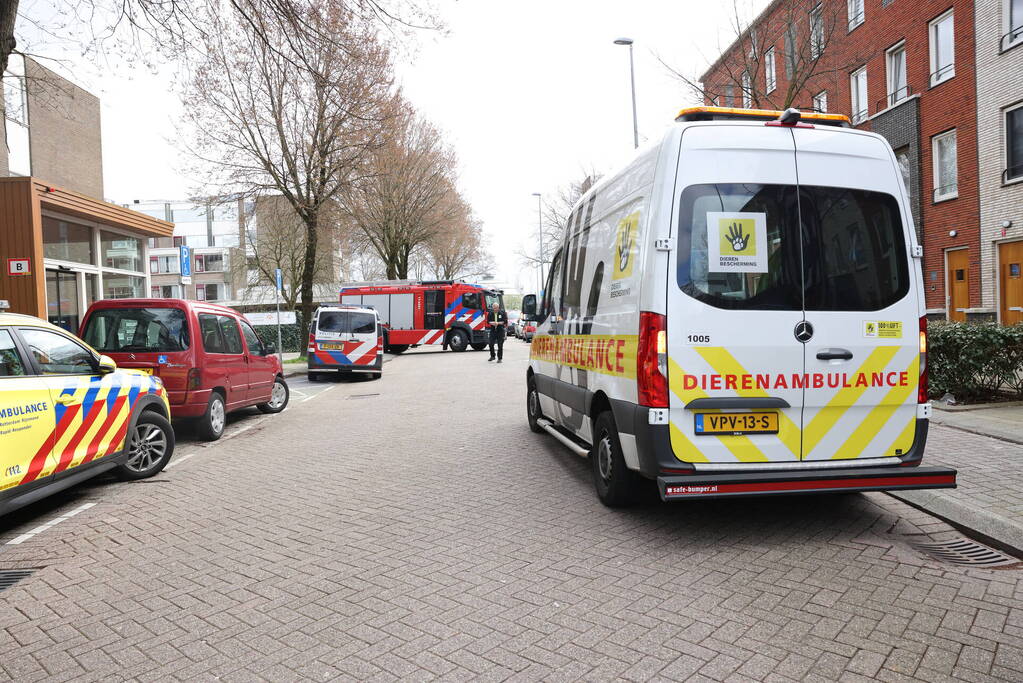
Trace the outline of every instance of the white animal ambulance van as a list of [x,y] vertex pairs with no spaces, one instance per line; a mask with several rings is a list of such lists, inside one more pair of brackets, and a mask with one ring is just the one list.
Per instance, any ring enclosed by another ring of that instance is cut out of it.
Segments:
[[663,500],[775,494],[955,487],[955,469],[921,466],[931,407],[927,398],[926,325],[919,245],[895,155],[882,136],[850,128],[845,116],[700,107],[683,110],[660,142],[638,153],[631,163],[586,191],[571,214],[541,301],[527,295],[522,309],[539,320],[527,374],[527,412],[532,431],[548,432],[578,454],[590,458],[598,497],[607,505],[629,504],[645,480],[655,480]]

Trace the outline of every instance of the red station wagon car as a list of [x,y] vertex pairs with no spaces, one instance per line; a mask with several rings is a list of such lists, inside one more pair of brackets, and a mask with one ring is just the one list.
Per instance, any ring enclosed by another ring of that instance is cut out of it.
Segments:
[[172,418],[196,418],[200,437],[216,441],[224,431],[227,413],[252,406],[265,413],[278,413],[284,409],[289,400],[289,389],[283,377],[281,364],[272,345],[264,344],[241,314],[229,308],[203,302],[161,298],[157,299],[109,299],[96,302],[87,310],[79,335],[96,349],[114,359],[119,367],[137,369],[160,376],[168,393]]

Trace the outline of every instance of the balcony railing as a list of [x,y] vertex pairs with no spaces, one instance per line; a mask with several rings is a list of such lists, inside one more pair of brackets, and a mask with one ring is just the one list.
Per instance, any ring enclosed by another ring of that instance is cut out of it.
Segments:
[[938,84],[951,77],[954,73],[955,64],[954,62],[941,68],[930,74],[930,84],[933,86]]
[[851,119],[854,124],[858,124],[862,122],[868,118],[868,113],[867,109],[862,109],[864,110],[852,111]]
[[906,99],[914,93],[910,86],[906,85],[891,93],[886,97],[879,100],[875,103],[876,113],[891,107]]
[[1000,51],[1004,52],[1018,44],[1023,43],[1023,25],[1021,25],[1012,29],[1000,38]]
[[958,192],[958,187],[957,183],[955,183],[937,187],[933,190],[932,199],[935,203],[943,200],[955,198]]

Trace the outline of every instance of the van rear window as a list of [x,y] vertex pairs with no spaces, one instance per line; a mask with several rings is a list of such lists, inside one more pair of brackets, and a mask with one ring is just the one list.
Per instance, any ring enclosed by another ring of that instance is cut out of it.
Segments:
[[872,311],[882,309],[905,297],[909,290],[908,255],[897,201],[888,194],[852,189],[787,185],[735,184],[691,185],[681,194],[677,278],[680,288],[689,295],[718,308],[764,310]]
[[186,317],[181,309],[160,307],[156,308],[116,308],[95,310],[89,318],[84,329],[83,339],[92,347],[103,352],[174,352],[188,349],[190,342]]
[[368,313],[350,312],[324,311],[319,314],[317,322],[317,332],[335,334],[376,334],[376,316]]

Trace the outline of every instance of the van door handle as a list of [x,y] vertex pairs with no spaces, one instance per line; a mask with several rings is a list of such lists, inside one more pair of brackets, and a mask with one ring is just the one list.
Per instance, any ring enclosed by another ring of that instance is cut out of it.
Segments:
[[835,348],[833,349],[824,349],[816,354],[817,359],[822,360],[850,360],[854,357],[851,351],[845,349]]

